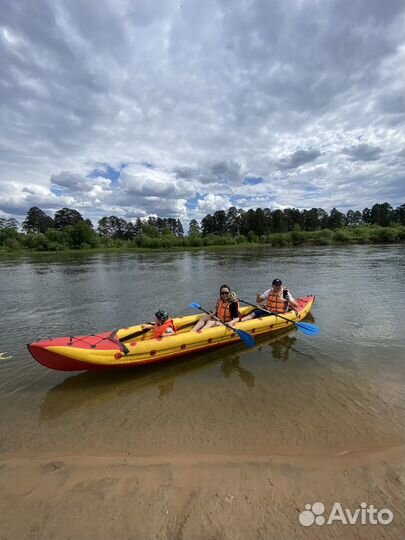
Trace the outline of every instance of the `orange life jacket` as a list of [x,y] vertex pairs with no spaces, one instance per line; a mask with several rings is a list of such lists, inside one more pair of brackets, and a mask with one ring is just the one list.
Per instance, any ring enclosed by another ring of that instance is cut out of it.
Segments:
[[[230,311],[230,307],[231,303],[235,302],[235,299],[234,301],[229,303],[223,301],[221,297],[217,303],[215,312],[217,317],[222,320],[222,321],[227,322],[231,321],[233,318]],[[240,307],[239,300],[237,301],[238,307],[238,313]]]
[[273,313],[283,313],[287,311],[288,302],[287,299],[283,298],[283,290],[279,293],[273,292],[275,291],[270,291],[265,308]]
[[172,328],[174,332],[175,330],[173,320],[170,319],[166,321],[161,325],[159,325],[155,324],[153,331],[154,338],[160,338],[164,335],[165,335],[167,328]]

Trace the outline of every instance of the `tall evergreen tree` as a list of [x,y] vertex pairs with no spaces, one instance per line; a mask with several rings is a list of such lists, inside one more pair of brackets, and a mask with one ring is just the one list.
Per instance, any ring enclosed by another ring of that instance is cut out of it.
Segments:
[[280,233],[287,232],[288,230],[288,224],[287,219],[284,213],[279,208],[272,213],[273,220],[272,229],[273,234],[274,233]]
[[394,217],[394,212],[392,206],[386,202],[382,204],[376,204],[372,207],[371,212],[370,220],[371,224],[378,225],[384,227],[388,226]]
[[350,209],[350,210],[347,211],[346,217],[346,221],[347,225],[352,226],[356,226],[360,224],[362,220],[362,215],[360,211],[354,211]]
[[0,217],[0,229],[4,229],[17,231],[18,227],[18,221],[14,218],[10,218]]
[[176,236],[181,237],[185,236],[184,235],[184,231],[183,226],[180,220],[181,219],[177,219],[176,226]]
[[368,208],[364,208],[362,212],[362,220],[364,224],[370,224],[371,222],[371,210]]
[[318,230],[321,226],[319,218],[319,213],[317,208],[313,208],[309,210],[303,210],[302,215],[302,216],[304,223],[304,229],[307,231],[314,231]]
[[330,213],[329,218],[328,225],[330,229],[334,230],[342,227],[345,226],[346,222],[346,216],[335,208],[333,208]]
[[84,221],[82,216],[77,210],[73,209],[66,208],[62,208],[62,209],[55,212],[54,221],[54,227],[59,230],[63,230],[70,226],[73,226],[80,221]]
[[188,235],[191,236],[199,236],[201,232],[201,230],[197,220],[196,219],[192,219],[190,222],[188,231]]
[[234,236],[240,234],[242,218],[241,211],[237,209],[237,208],[233,206],[228,209],[226,215],[226,231],[230,234]]
[[206,235],[211,234],[215,233],[216,227],[216,221],[214,217],[210,214],[207,214],[201,221],[201,227],[203,236],[208,236]]
[[394,214],[395,221],[403,225],[405,225],[405,204],[402,204],[395,209]]
[[54,226],[54,222],[52,218],[45,213],[44,211],[37,207],[31,207],[28,211],[25,219],[22,225],[23,230],[24,230],[28,233],[45,233],[48,228],[52,228]]

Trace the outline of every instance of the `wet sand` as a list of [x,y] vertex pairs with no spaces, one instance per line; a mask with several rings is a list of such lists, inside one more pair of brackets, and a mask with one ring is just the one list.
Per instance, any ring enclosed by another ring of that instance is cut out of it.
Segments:
[[[2,456],[0,463],[0,487],[2,495],[0,506],[0,539],[5,540],[54,540],[167,539],[264,539],[268,540],[317,538],[356,539],[401,539],[405,537],[404,504],[405,474],[403,462],[403,446],[335,455],[279,456],[253,454],[221,455],[217,454],[154,456],[114,455],[107,456],[49,455],[25,457]],[[344,525],[337,523],[330,525],[303,527],[297,519],[305,504],[322,501],[328,509],[337,501],[344,507],[354,510],[364,501],[378,508],[390,508],[395,515],[390,525]]]

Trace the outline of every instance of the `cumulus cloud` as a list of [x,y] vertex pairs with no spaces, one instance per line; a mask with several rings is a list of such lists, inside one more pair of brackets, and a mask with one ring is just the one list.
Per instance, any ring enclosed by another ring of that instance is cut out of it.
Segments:
[[344,147],[343,153],[349,156],[349,159],[353,161],[376,161],[380,159],[383,151],[382,148],[363,143],[353,147],[349,148]]
[[[399,153],[403,142],[404,112],[402,70],[404,58],[403,34],[404,12],[402,1],[361,0],[350,3],[334,0],[328,2],[237,0],[230,5],[219,0],[176,2],[158,0],[154,3],[105,0],[90,3],[77,0],[27,2],[22,11],[18,2],[4,2],[0,27],[0,123],[0,211],[18,216],[34,204],[49,210],[71,205],[94,220],[112,212],[123,216],[159,213],[188,219],[216,209],[219,204],[241,206],[324,206],[326,210],[344,203],[360,208],[385,199],[395,205],[403,202],[404,156]],[[243,182],[245,178],[262,178],[260,183]]]
[[225,210],[232,206],[230,199],[227,197],[210,193],[198,201],[197,209],[199,213],[204,214],[213,213],[218,210]]
[[309,163],[317,159],[322,153],[318,150],[298,150],[289,156],[281,159],[275,164],[280,170],[284,170],[293,169],[297,168],[304,164]]

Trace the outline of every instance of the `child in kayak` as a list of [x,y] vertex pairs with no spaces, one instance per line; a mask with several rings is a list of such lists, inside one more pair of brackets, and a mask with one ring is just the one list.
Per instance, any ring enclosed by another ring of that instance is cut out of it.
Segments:
[[160,338],[164,336],[164,335],[175,334],[175,330],[173,320],[169,318],[168,312],[160,308],[155,314],[155,323],[153,327],[153,332],[154,338]]
[[234,322],[239,320],[239,302],[235,293],[233,293],[228,285],[222,285],[220,288],[220,297],[217,302],[216,307],[214,312],[210,312],[210,315],[206,315],[202,316],[193,328],[194,333],[200,330],[209,328],[220,325],[222,324],[215,320],[214,316],[223,321],[231,324]]

